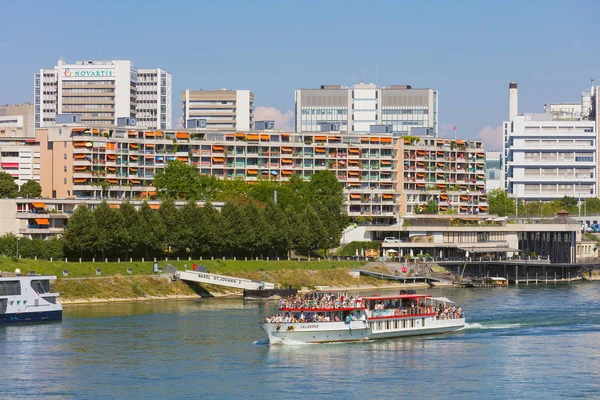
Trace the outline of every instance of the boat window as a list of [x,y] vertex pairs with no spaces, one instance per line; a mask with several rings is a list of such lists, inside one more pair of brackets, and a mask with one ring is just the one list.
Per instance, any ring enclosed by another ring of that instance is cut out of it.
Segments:
[[21,295],[21,290],[20,283],[17,279],[17,281],[0,281],[0,296],[15,295]]
[[31,282],[31,286],[36,293],[41,294],[47,293],[50,291],[49,284],[49,280],[32,280]]

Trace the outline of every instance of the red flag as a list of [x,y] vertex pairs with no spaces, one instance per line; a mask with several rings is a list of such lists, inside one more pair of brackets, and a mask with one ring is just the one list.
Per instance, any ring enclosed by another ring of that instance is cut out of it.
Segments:
[[457,127],[455,126],[453,126],[453,130],[455,131]]

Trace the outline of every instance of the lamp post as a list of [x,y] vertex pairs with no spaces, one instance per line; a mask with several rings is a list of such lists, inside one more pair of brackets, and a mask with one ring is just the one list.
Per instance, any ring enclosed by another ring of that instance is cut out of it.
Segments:
[[19,238],[17,235],[16,240],[16,257],[18,261],[19,258]]

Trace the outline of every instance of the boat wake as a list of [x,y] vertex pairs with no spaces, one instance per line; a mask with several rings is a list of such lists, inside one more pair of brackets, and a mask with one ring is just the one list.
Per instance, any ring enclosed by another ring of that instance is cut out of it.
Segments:
[[258,345],[269,345],[269,342],[267,338],[265,338],[263,339],[254,341],[253,344]]
[[480,329],[484,330],[489,329],[513,329],[522,327],[523,325],[519,323],[507,324],[499,324],[483,325],[479,323],[467,323],[464,329]]

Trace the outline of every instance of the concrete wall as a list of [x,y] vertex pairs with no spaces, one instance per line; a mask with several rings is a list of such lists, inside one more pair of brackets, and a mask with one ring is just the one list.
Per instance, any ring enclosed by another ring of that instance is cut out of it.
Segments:
[[17,208],[16,203],[16,199],[0,199],[0,236],[5,234],[10,233],[17,235],[18,234],[19,222],[16,218],[16,214]]

